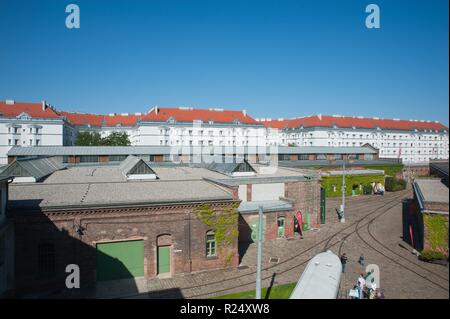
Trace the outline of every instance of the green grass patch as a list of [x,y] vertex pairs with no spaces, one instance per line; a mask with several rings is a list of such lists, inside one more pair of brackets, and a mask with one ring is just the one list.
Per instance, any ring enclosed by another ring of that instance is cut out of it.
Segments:
[[423,214],[423,220],[426,230],[426,240],[430,246],[430,250],[435,252],[442,251],[448,251],[449,225],[448,218],[442,215],[434,214]]
[[[261,292],[261,299],[288,299],[296,285],[296,283],[291,283],[287,284],[275,286],[274,285],[271,289],[267,288],[263,288]],[[255,299],[255,290],[250,290],[252,291],[239,292],[216,297],[212,297],[211,299]]]
[[[364,193],[364,188],[371,190],[371,182],[385,184],[385,179],[384,175],[346,175],[345,179],[346,181],[346,196],[356,195],[360,195]],[[342,175],[340,176],[323,176],[322,179],[321,184],[325,191],[326,197],[337,197],[342,195]]]

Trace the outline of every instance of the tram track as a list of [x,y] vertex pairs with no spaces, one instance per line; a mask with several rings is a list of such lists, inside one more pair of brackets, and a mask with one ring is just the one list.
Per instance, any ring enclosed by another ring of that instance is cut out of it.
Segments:
[[[382,256],[396,264],[402,268],[405,269],[428,282],[442,289],[447,292],[449,291],[448,284],[448,279],[447,279],[436,273],[427,269],[422,266],[415,263],[395,253],[391,251],[393,250],[387,249],[384,245],[380,244],[384,249],[397,257],[400,257],[416,267],[424,270],[428,273],[433,275],[437,277],[442,281],[443,280],[447,282],[445,286],[435,280],[430,279],[427,275],[419,272],[411,267],[411,265],[406,265],[398,260],[387,255],[387,253],[378,248],[378,249],[372,244],[360,233],[361,228],[357,229],[356,233],[358,237],[362,242]],[[372,238],[375,242],[379,242],[370,232],[370,224],[374,219],[365,225],[365,226],[370,238]]]
[[417,267],[422,269],[444,281],[449,282],[449,279],[446,278],[441,275],[426,268],[424,266],[414,262],[403,256],[399,254],[390,248],[385,245],[379,240],[375,237],[370,229],[370,227],[372,223],[372,221],[370,221],[367,226],[367,231],[371,238],[379,245],[397,257],[402,259],[412,264]]
[[[289,265],[288,263],[293,262],[293,265],[274,272],[278,275],[291,271],[307,263],[312,258],[304,255],[305,254],[316,249],[320,252],[325,251],[338,244],[341,243],[340,249],[347,238],[356,232],[357,227],[368,217],[376,213],[381,209],[385,209],[380,213],[377,216],[384,214],[388,210],[398,205],[398,200],[405,196],[406,192],[402,190],[402,193],[394,196],[387,202],[374,208],[356,221],[343,228],[338,230],[321,240],[307,247],[298,253],[274,265],[268,266],[262,269],[263,273],[279,267],[283,265]],[[251,270],[250,272],[219,280],[198,285],[194,285],[180,288],[184,292],[192,291],[194,294],[185,293],[187,298],[199,298],[216,294],[229,292],[232,290],[253,284],[256,270]],[[212,290],[205,293],[196,293],[204,287],[213,286],[219,284],[222,288]],[[339,239],[333,242],[336,236],[352,228],[355,227],[353,231],[345,234],[343,239]],[[361,208],[365,208],[373,201],[366,201],[360,205],[356,205],[356,209]],[[273,274],[272,272],[266,275],[262,274],[262,280],[268,280],[272,278]],[[238,281],[240,284],[224,287],[224,284],[231,281]],[[325,248],[321,249],[320,248],[325,242]],[[373,203],[377,202],[374,198]],[[354,205],[351,209],[355,209]]]
[[[373,233],[370,229],[370,227],[374,221],[386,214],[394,207],[390,207],[381,213],[371,218],[366,224],[360,225],[365,221],[363,220],[370,215],[366,215],[366,217],[359,220],[355,223],[355,231],[348,233],[340,240],[341,242],[339,248],[339,255],[341,255],[345,243],[348,238],[353,235],[356,234],[361,241],[374,251],[391,261],[403,268],[413,273],[417,276],[438,287],[448,292],[448,284],[449,280],[441,275],[426,268],[416,263],[397,253],[385,245],[375,237]],[[416,267],[426,271],[426,273],[430,274],[448,283],[446,286],[442,285],[438,282],[429,278],[426,274],[420,273],[419,271],[412,269],[412,267],[408,265],[403,264],[394,258],[388,256],[386,252],[382,252],[381,250],[377,248],[361,235],[361,230],[365,227],[370,238],[373,240],[384,249],[390,253]],[[334,245],[329,246],[333,247]]]
[[[370,212],[355,222],[340,230],[338,232],[334,233],[315,244],[308,247],[297,254],[275,265],[263,268],[262,271],[265,272],[271,269],[278,267],[283,264],[293,261],[298,258],[303,256],[306,253],[321,246],[324,242],[330,243],[333,238],[338,234],[357,225],[366,218],[393,203],[388,209],[393,207],[398,204],[398,200],[406,194],[404,192],[401,194],[393,197],[390,201],[375,208]],[[194,290],[202,287],[215,285],[216,284],[222,284],[229,281],[241,279],[250,276],[252,277],[251,281],[225,288],[206,293],[202,293],[188,296],[191,298],[196,298],[217,293],[222,293],[254,283],[254,276],[257,271],[252,271],[252,272],[228,278],[218,281],[206,283],[205,284],[180,288],[183,290]],[[307,258],[304,260],[299,260],[292,266],[276,272],[277,275],[283,274],[301,266],[307,263],[312,258]],[[262,280],[266,280],[272,278],[272,273],[266,276],[262,276]],[[332,247],[342,241],[338,240],[328,247]],[[356,231],[354,231],[346,235],[347,238]],[[367,202],[363,205],[367,207]]]

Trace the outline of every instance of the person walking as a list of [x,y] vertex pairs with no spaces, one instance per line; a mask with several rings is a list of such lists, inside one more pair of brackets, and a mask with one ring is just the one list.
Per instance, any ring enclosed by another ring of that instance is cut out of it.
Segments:
[[361,273],[358,279],[358,285],[360,294],[359,299],[364,299],[364,291],[366,287],[366,283],[363,272]]
[[363,268],[365,265],[365,259],[363,254],[361,254],[359,258],[358,262]]
[[346,255],[346,252],[345,254],[344,252],[340,258],[342,266],[342,273],[345,273],[346,268],[346,264],[348,259]]

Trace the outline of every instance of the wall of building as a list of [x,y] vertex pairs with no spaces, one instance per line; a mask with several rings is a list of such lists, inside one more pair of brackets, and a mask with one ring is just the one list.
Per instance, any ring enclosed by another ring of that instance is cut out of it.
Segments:
[[[275,240],[279,238],[294,238],[294,218],[295,214],[294,211],[282,211],[278,212],[264,212],[264,222],[265,226],[264,233],[264,240]],[[251,237],[252,231],[251,226],[253,222],[259,219],[258,213],[257,212],[253,213],[249,213],[241,214],[239,221],[239,243],[242,244],[254,242]],[[284,235],[281,237],[278,236],[278,224],[277,222],[279,217],[285,218],[285,228]]]
[[[62,213],[40,214],[26,214],[14,213],[14,220],[16,232],[15,236],[17,251],[16,281],[18,293],[41,291],[45,289],[53,290],[64,289],[65,275],[64,270],[66,265],[72,263],[79,264],[81,271],[81,283],[85,288],[96,284],[96,244],[103,242],[123,241],[140,239],[144,240],[144,271],[146,277],[153,277],[157,276],[156,261],[156,254],[160,235],[170,238],[167,244],[171,245],[171,275],[202,270],[237,266],[238,259],[237,246],[237,237],[234,243],[223,251],[218,249],[217,257],[207,258],[205,250],[206,233],[210,230],[208,226],[204,224],[192,213],[194,206],[188,205],[176,205],[166,207],[110,209],[102,209],[86,211],[74,211]],[[55,248],[56,270],[55,275],[50,278],[39,278],[38,269],[38,244],[48,242],[54,244]],[[212,206],[219,211],[231,204],[217,203]],[[226,266],[226,255],[228,251],[235,252],[230,262]],[[84,230],[82,237],[75,232],[76,225],[81,225]]]
[[6,210],[8,198],[8,184],[6,180],[0,182],[0,297],[8,297],[14,286],[14,229],[12,223],[9,222],[6,215]]
[[[15,145],[20,146],[33,146],[50,145],[54,146],[71,145],[71,141],[73,137],[73,132],[71,127],[66,124],[61,120],[56,120],[12,119],[0,118],[0,164],[7,164],[7,153],[11,147]],[[11,125],[17,126],[17,130],[13,127]]]
[[300,211],[303,215],[305,220],[305,214],[311,214],[311,227],[316,228],[320,227],[320,190],[321,186],[319,181],[309,181],[307,182],[289,182],[285,184],[285,198],[291,200],[294,206],[294,212]]
[[403,163],[427,163],[431,159],[449,159],[449,141],[448,132],[420,131],[416,131],[385,130],[381,131],[374,129],[369,129],[321,128],[306,128],[304,129],[284,130],[270,129],[266,129],[266,138],[268,145],[283,145],[294,144],[298,146],[324,146],[347,147],[358,147],[367,143],[379,149],[379,156],[383,158],[398,158],[402,159]]

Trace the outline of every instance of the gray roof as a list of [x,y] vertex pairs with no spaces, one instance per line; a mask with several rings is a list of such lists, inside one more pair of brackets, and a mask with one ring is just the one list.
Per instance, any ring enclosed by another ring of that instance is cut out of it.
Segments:
[[293,205],[289,202],[281,200],[268,200],[264,201],[260,201],[242,202],[237,210],[241,213],[254,213],[259,211],[259,207],[262,206],[263,210],[263,213],[268,212],[284,211],[293,209]]
[[244,166],[245,172],[255,172],[256,174],[256,170],[247,162],[249,161],[244,160],[241,162],[233,162],[227,163],[226,159],[223,163],[218,163],[214,162],[208,165],[208,169],[214,171],[227,175],[231,175],[232,173],[237,172],[240,167]]
[[[385,174],[384,170],[361,170],[354,169],[350,170],[345,170],[345,175],[383,175]],[[329,170],[331,171],[327,171],[321,172],[322,176],[342,176],[343,172],[343,170]]]
[[430,167],[431,167],[445,175],[448,179],[449,173],[449,162],[447,161],[445,162],[430,162]]
[[2,169],[1,175],[11,176],[16,177],[34,177],[37,182],[44,177],[48,176],[54,172],[66,168],[63,164],[54,157],[45,157],[43,158],[28,158],[20,159],[16,160],[8,165]]
[[322,146],[297,146],[293,147],[285,146],[278,146],[278,154],[376,154],[377,151],[370,147],[344,147]]
[[261,177],[241,177],[226,179],[209,178],[205,178],[205,180],[209,180],[217,184],[231,187],[236,186],[247,184],[255,184],[278,183],[290,182],[303,181],[307,181],[315,177],[303,175],[298,175],[296,176],[283,176]]
[[124,175],[129,175],[136,166],[140,165],[144,165],[149,172],[149,174],[155,174],[155,173],[152,169],[146,162],[139,158],[135,156],[131,155],[128,155],[126,159],[122,161],[118,168]]
[[439,179],[416,179],[414,182],[416,191],[420,201],[422,202],[445,203],[449,204],[449,188],[444,185]]
[[[292,161],[286,160],[288,161],[278,161],[278,165],[282,167],[289,167],[293,168],[302,167],[334,167],[338,166],[342,167],[343,163],[342,159],[331,162],[327,160],[298,160]],[[398,164],[391,161],[379,160],[354,160],[351,162],[346,161],[345,166],[354,166],[375,165],[387,165]]]
[[36,210],[42,208],[60,209],[78,207],[129,206],[137,206],[157,204],[208,201],[215,201],[232,200],[232,195],[217,186],[205,181],[163,181],[156,180],[152,181],[126,182],[92,183],[72,183],[54,184],[50,183],[28,184],[11,184],[9,196],[11,208],[15,210],[20,209]]

